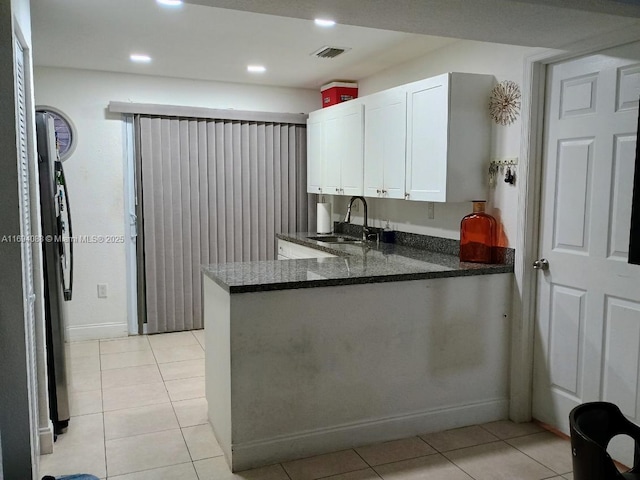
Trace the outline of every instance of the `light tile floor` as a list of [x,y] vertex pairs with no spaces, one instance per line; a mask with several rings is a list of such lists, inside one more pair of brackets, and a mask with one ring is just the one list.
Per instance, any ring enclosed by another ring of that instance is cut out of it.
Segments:
[[108,480],[306,480],[324,479],[339,480],[470,480],[516,480],[573,479],[569,442],[532,423],[520,424],[503,421],[429,434],[326,454],[233,474],[229,471],[207,420],[207,407],[204,388],[204,331],[195,331],[119,339],[72,343],[67,348],[72,418],[68,432],[57,439],[53,454],[41,456],[40,474],[56,476],[75,473],[89,473]]

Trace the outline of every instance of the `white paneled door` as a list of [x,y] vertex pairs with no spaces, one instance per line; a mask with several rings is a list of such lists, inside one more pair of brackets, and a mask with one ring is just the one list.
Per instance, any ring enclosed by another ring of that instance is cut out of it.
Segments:
[[640,89],[640,45],[636,43],[594,55],[553,65],[548,70],[539,258],[548,259],[548,270],[539,270],[534,376],[533,416],[568,433],[568,414],[573,407],[583,402],[601,400],[615,402],[631,420],[640,421],[640,266],[627,264],[636,135]]

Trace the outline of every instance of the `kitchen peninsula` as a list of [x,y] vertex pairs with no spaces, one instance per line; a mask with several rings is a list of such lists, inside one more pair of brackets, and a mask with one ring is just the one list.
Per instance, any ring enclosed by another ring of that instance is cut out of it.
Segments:
[[508,413],[509,317],[513,265],[460,264],[456,256],[392,244],[329,244],[308,239],[307,234],[278,235],[278,240],[313,248],[335,257],[217,264],[203,267],[204,312],[206,347],[206,391],[211,425],[233,471],[361,445],[506,418]]

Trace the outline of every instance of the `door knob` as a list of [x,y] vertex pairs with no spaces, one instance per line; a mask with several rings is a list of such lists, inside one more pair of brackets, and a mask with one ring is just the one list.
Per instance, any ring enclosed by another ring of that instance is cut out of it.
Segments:
[[539,270],[543,270],[545,271],[549,269],[549,263],[547,259],[543,258],[533,262],[533,268]]

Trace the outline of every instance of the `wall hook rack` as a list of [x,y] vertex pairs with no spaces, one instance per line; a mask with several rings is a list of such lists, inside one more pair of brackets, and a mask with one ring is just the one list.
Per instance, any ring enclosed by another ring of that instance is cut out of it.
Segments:
[[514,166],[518,164],[518,157],[512,157],[510,158],[502,158],[498,159],[498,158],[491,159],[490,164],[490,165],[494,165],[499,167],[502,166]]
[[508,158],[495,158],[490,160],[488,172],[490,188],[495,188],[498,175],[504,172],[505,174],[505,182],[511,185],[515,185],[515,167],[518,163],[518,157],[510,157]]

